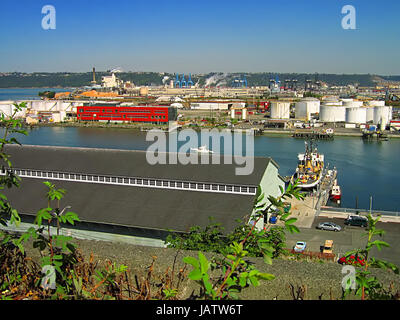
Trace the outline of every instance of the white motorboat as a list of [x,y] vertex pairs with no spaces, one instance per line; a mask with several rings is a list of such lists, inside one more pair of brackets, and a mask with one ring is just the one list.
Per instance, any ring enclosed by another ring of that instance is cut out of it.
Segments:
[[213,153],[213,151],[209,150],[206,145],[202,146],[198,147],[200,148],[190,148],[191,151],[199,153]]

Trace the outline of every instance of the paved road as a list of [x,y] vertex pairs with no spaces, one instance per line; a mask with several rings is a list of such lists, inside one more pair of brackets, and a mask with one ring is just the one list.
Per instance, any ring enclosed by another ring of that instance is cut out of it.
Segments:
[[[319,252],[320,246],[324,244],[325,240],[333,240],[334,244],[334,253],[338,255],[342,255],[347,251],[357,248],[364,248],[368,237],[364,236],[365,232],[365,228],[344,225],[344,219],[334,218],[319,217],[314,220],[311,228],[300,228],[300,234],[287,234],[287,243],[289,247],[293,247],[296,241],[306,241],[308,250]],[[372,256],[394,263],[400,267],[400,223],[388,223],[378,222],[377,228],[385,230],[385,235],[380,239],[390,244],[390,248],[384,248],[380,251],[373,249]],[[334,222],[342,227],[342,231],[338,232],[318,230],[316,227],[321,222]]]

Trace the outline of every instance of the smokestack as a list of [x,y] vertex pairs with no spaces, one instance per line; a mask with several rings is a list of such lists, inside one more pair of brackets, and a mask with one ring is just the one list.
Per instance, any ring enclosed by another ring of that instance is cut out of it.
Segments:
[[95,72],[95,67],[93,67],[93,78],[92,83],[95,84],[96,83]]

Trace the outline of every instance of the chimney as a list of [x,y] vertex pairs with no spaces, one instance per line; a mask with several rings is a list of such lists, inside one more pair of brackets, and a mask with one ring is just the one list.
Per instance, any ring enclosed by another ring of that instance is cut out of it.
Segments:
[[92,83],[95,84],[96,83],[95,74],[95,67],[93,67],[93,78]]

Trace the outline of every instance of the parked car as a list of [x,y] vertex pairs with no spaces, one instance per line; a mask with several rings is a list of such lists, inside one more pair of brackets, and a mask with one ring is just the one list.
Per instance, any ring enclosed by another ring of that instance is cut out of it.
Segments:
[[356,257],[355,255],[352,255],[348,256],[344,256],[339,259],[338,258],[338,263],[344,265],[342,264],[351,265],[356,265],[363,266],[365,265],[365,261],[364,259],[360,257]]
[[367,227],[368,225],[368,220],[364,217],[358,216],[354,216],[354,215],[346,218],[344,222],[345,225],[354,226]]
[[304,251],[306,247],[306,242],[302,241],[297,241],[295,247],[294,245],[294,250],[295,252],[299,252],[299,253]]
[[321,222],[323,223],[319,223],[316,228],[322,230],[336,231],[337,232],[342,230],[341,226],[338,225],[334,223],[330,222]]
[[321,249],[322,253],[331,254],[333,253],[333,240],[326,240],[324,246],[321,246]]

